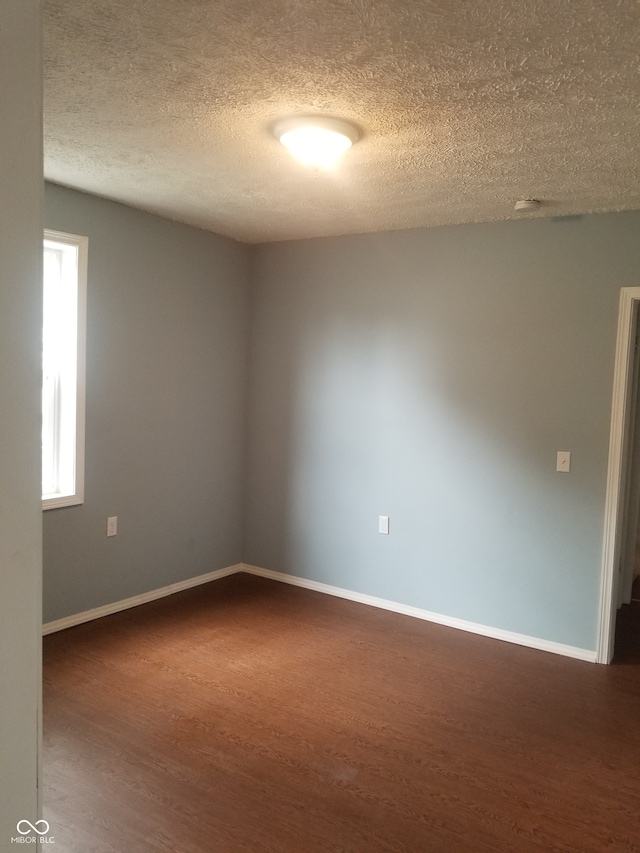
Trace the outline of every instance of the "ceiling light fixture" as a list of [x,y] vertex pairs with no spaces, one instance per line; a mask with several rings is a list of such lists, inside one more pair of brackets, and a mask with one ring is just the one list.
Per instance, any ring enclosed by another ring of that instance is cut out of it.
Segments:
[[351,147],[358,139],[360,134],[355,126],[346,120],[327,116],[298,116],[279,120],[273,127],[273,133],[288,150],[294,156],[306,165],[321,168],[329,168],[335,164],[341,155]]

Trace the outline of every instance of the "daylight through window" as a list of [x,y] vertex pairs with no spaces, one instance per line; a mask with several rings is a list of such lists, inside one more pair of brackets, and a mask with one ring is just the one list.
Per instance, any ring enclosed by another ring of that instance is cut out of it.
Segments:
[[43,382],[42,405],[42,496],[44,509],[83,503],[84,497],[84,347],[85,341],[87,238],[58,232],[45,231],[43,265]]

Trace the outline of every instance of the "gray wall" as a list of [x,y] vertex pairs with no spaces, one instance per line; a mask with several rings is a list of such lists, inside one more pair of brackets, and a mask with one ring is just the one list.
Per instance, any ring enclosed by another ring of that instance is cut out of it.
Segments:
[[[255,249],[253,268],[247,503],[244,557],[246,562],[502,629],[595,650],[613,365],[619,288],[640,284],[640,213],[627,213],[441,228],[260,246]],[[555,473],[556,450],[572,451],[571,474]],[[391,535],[377,534],[377,515],[390,515]]]
[[[45,195],[45,227],[89,236],[88,285],[86,450],[85,504],[44,512],[44,617],[47,622],[237,563],[242,558],[242,495],[248,304],[248,248],[231,240],[68,189],[47,184]],[[118,515],[118,537],[105,538],[106,517]]]
[[40,439],[41,336],[42,182],[41,119],[42,113],[40,4],[23,0],[4,0],[0,7],[0,79],[3,83],[0,104],[1,151],[0,168],[0,632],[0,850],[9,850],[19,820],[36,821],[38,814],[38,746],[40,682],[41,580]]
[[[243,561],[489,626],[595,650],[613,362],[619,289],[640,281],[640,212],[452,227],[249,247],[99,199],[50,185],[46,194],[46,226],[89,235],[86,504],[45,513],[45,619],[49,621]],[[571,474],[555,473],[556,450],[573,452]],[[105,538],[106,516],[119,516],[119,536]],[[391,516],[391,535],[377,534],[377,515]],[[244,446],[245,412],[250,430]]]

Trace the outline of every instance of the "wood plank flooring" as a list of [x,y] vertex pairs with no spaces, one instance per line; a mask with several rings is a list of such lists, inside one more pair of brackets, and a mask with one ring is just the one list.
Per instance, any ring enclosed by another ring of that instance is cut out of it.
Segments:
[[629,657],[629,665],[597,666],[491,640],[248,575],[238,575],[44,638],[44,806],[58,853],[440,853],[624,853],[640,849],[640,658]]

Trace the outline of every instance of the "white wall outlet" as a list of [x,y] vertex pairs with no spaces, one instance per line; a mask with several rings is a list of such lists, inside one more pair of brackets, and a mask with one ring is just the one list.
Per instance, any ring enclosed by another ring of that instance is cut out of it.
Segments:
[[379,516],[379,520],[378,533],[388,535],[389,533],[389,517],[385,516]]
[[559,472],[569,473],[571,466],[571,453],[568,451],[557,451],[557,462],[556,471]]
[[106,533],[107,537],[117,536],[117,521],[118,521],[117,517],[107,517],[107,524]]

